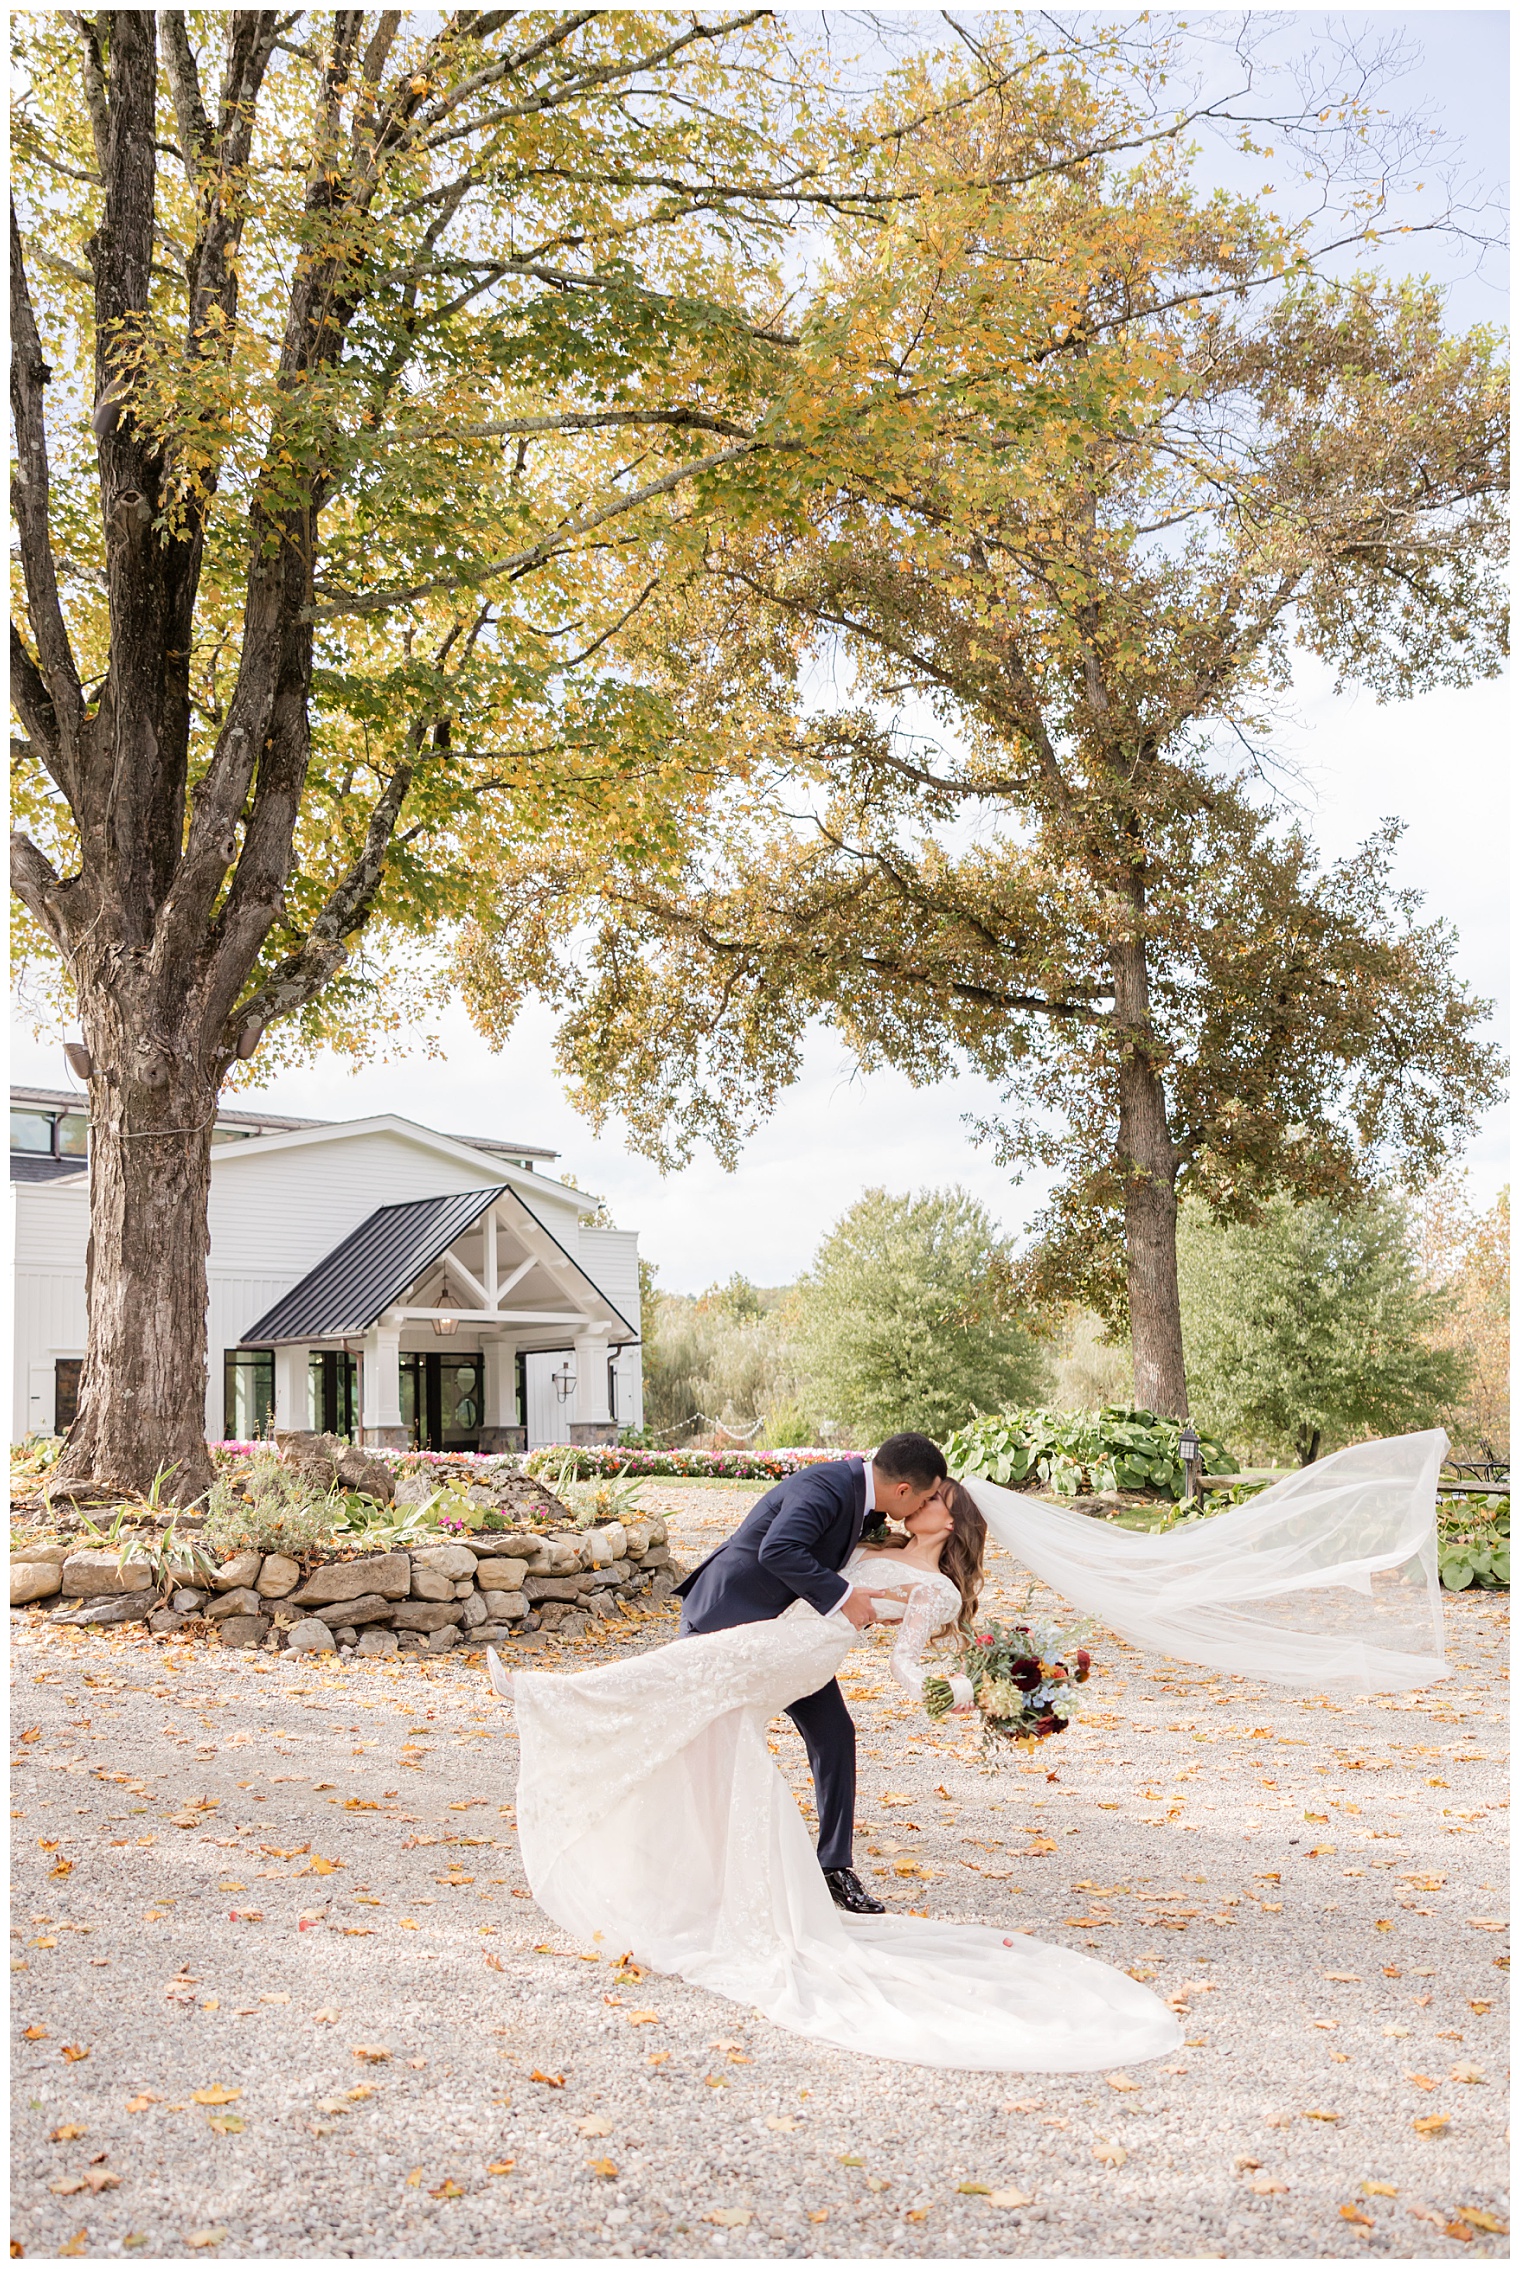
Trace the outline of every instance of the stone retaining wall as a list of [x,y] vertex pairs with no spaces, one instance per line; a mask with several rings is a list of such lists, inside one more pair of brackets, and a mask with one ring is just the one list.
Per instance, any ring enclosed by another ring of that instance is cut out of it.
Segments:
[[339,1557],[333,1552],[307,1554],[302,1562],[279,1553],[238,1552],[208,1577],[189,1562],[170,1570],[163,1586],[143,1560],[122,1563],[116,1551],[46,1543],[17,1547],[10,1558],[12,1607],[35,1605],[57,1622],[85,1626],[143,1620],[153,1632],[213,1631],[223,1646],[350,1653],[441,1652],[460,1643],[500,1645],[517,1634],[544,1628],[580,1634],[596,1619],[616,1620],[623,1600],[667,1598],[682,1573],[671,1560],[664,1521],[652,1518],[579,1530],[479,1532],[376,1554]]

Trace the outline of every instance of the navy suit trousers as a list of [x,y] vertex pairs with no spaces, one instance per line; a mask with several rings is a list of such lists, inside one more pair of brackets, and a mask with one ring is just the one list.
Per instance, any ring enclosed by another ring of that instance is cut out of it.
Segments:
[[853,1833],[856,1786],[856,1731],[836,1678],[814,1693],[791,1704],[787,1712],[804,1739],[814,1784],[818,1823],[817,1857],[823,1870],[852,1867]]

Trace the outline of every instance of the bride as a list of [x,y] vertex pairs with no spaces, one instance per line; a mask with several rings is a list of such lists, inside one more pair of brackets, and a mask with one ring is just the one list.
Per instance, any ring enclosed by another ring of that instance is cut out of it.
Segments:
[[[1154,2058],[1178,2047],[1182,2032],[1160,2000],[1120,1970],[1013,1929],[841,1912],[830,1898],[801,1815],[770,1753],[765,1730],[772,1716],[829,1681],[862,1635],[837,1609],[825,1616],[800,1599],[774,1619],[691,1636],[578,1674],[506,1673],[494,1652],[487,1659],[493,1689],[514,1701],[520,1742],[518,1828],[525,1869],[537,1904],[573,1936],[753,2007],[783,2027],[842,2048],[931,2067],[1074,2073]],[[977,1480],[969,1489],[993,1533],[1079,1609],[1093,1609],[1132,1643],[1287,1683],[1391,1688],[1444,1676],[1433,1565],[1435,1481],[1445,1437],[1429,1433],[1343,1451],[1225,1514],[1159,1538],[1133,1535]],[[843,1572],[875,1592],[879,1617],[900,1621],[892,1672],[916,1696],[928,1637],[969,1615],[981,1571],[960,1489],[916,1517],[908,1546],[890,1554],[857,1549]]]

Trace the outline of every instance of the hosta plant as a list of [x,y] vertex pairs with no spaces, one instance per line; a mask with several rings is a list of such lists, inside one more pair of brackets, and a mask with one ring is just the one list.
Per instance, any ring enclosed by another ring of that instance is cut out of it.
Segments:
[[[1150,1489],[1180,1500],[1186,1483],[1179,1452],[1180,1421],[1143,1410],[1108,1405],[1099,1410],[1028,1409],[1000,1415],[979,1416],[950,1436],[944,1447],[947,1463],[955,1478],[978,1477],[1009,1487],[1039,1486],[1061,1496]],[[1205,1472],[1237,1472],[1238,1464],[1220,1441],[1200,1429],[1200,1458]]]

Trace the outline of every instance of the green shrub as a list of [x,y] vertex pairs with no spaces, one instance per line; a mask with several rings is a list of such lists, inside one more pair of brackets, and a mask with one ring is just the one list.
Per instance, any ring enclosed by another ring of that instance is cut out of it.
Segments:
[[[1056,1494],[1068,1496],[1125,1490],[1155,1490],[1180,1500],[1185,1484],[1178,1448],[1181,1428],[1177,1420],[1122,1406],[1107,1406],[1097,1411],[1033,1409],[977,1418],[947,1438],[944,1451],[952,1476],[985,1478],[1004,1486],[1021,1487],[1032,1479]],[[1215,1473],[1238,1471],[1238,1465],[1219,1441],[1200,1433],[1200,1453],[1204,1470]]]
[[1466,1496],[1443,1499],[1438,1503],[1438,1540],[1440,1579],[1444,1588],[1455,1591],[1475,1586],[1490,1589],[1509,1589],[1509,1560],[1510,1516],[1508,1494],[1491,1494],[1479,1504]]

